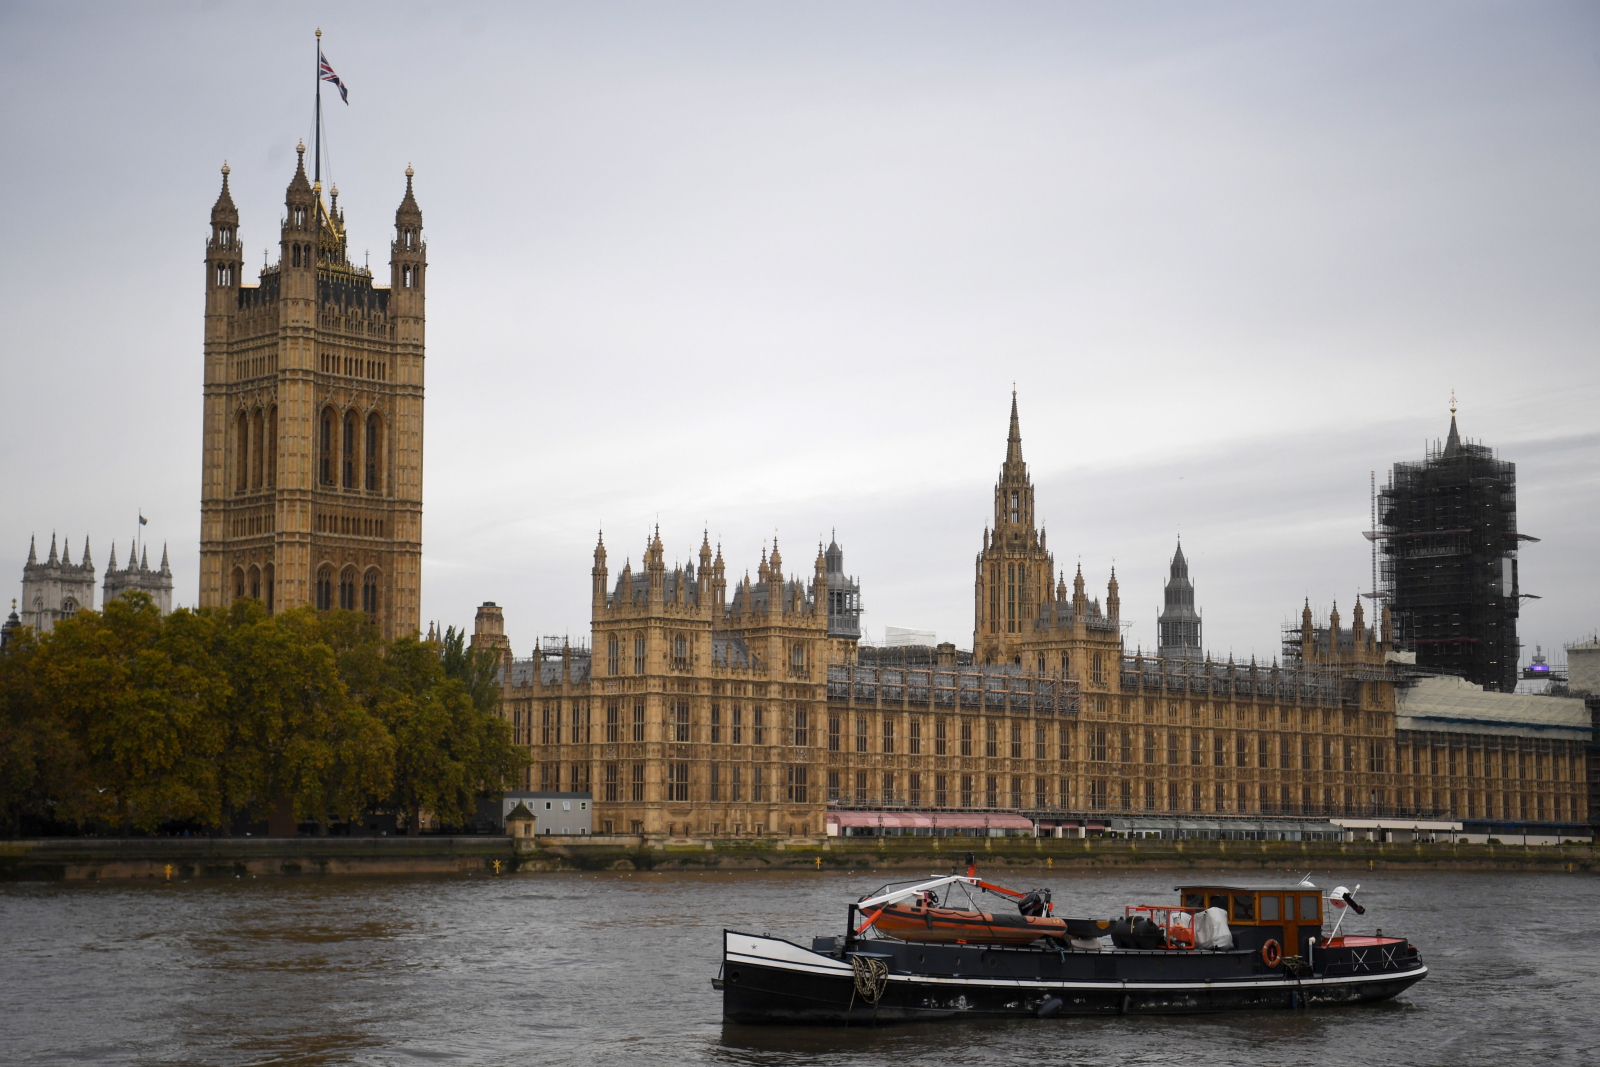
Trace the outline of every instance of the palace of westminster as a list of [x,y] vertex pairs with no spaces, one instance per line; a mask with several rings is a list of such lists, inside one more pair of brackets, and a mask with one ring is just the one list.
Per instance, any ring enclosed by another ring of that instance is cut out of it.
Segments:
[[[472,642],[502,656],[500,710],[529,756],[523,789],[591,794],[594,832],[665,837],[815,835],[887,825],[885,814],[944,813],[1057,834],[1142,825],[1163,833],[1194,819],[1294,828],[1440,820],[1492,832],[1581,833],[1590,819],[1585,753],[1592,734],[1583,701],[1510,692],[1503,645],[1515,646],[1514,535],[1494,533],[1482,571],[1492,577],[1497,645],[1456,633],[1409,642],[1391,598],[1370,621],[1357,601],[1346,626],[1337,610],[1318,620],[1307,605],[1273,665],[1208,659],[1182,548],[1173,558],[1154,656],[1124,649],[1116,573],[1091,597],[1084,574],[1059,572],[1037,520],[1014,396],[992,515],[973,564],[973,645],[878,647],[860,643],[861,584],[846,575],[839,545],[819,546],[809,578],[788,573],[776,540],[751,577],[730,581],[720,547],[703,538],[695,563],[669,569],[658,530],[639,562],[612,573],[603,539],[593,554],[589,644],[544,643],[525,659],[514,657],[499,606],[479,608]],[[350,260],[338,192],[307,176],[303,149],[285,199],[277,261],[246,286],[239,216],[224,171],[205,250],[204,400],[199,604],[218,607],[251,596],[275,612],[305,605],[364,611],[388,637],[420,632],[425,244],[409,166],[391,240],[388,286]],[[85,593],[30,557],[38,626],[92,599],[92,565]],[[1386,545],[1385,577],[1401,596],[1410,553],[1433,570],[1455,550],[1396,531]],[[1433,646],[1472,649],[1485,676],[1426,669]],[[1486,463],[1487,449],[1459,441],[1452,415],[1450,444],[1428,464]]]

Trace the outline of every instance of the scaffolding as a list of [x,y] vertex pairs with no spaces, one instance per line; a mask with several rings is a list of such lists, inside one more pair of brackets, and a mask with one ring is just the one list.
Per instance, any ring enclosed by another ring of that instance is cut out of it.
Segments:
[[1397,646],[1416,651],[1417,665],[1459,675],[1479,685],[1510,693],[1516,687],[1519,652],[1516,629],[1520,598],[1517,575],[1517,552],[1520,542],[1538,540],[1517,531],[1515,464],[1497,458],[1491,448],[1459,438],[1453,412],[1449,439],[1426,447],[1423,461],[1395,463],[1386,484],[1378,490],[1374,540],[1378,548],[1379,593],[1388,597]]

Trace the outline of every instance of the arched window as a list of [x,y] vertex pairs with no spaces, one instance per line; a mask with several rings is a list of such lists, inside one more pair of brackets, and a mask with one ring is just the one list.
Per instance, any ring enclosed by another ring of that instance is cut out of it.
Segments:
[[333,460],[335,425],[335,414],[332,408],[326,408],[322,414],[319,447],[319,480],[323,485],[335,485]]
[[294,225],[298,228],[303,228],[305,223],[305,212],[304,208],[296,208],[294,211]]
[[329,610],[332,606],[332,570],[325,564],[317,573],[315,604],[318,610]]
[[1020,509],[1019,492],[1013,489],[1010,494],[1010,521],[1016,523],[1020,521]]
[[357,605],[356,574],[354,567],[346,567],[341,574],[339,586],[339,608],[346,610],[355,610]]
[[248,488],[249,443],[250,439],[248,415],[242,411],[238,414],[235,444],[236,462],[236,490],[242,492]]
[[261,574],[259,568],[252,565],[248,572],[248,584],[249,596],[257,600],[261,599]]
[[292,266],[297,267],[301,266],[301,246],[295,243],[292,247],[291,257],[292,259]]
[[76,613],[78,609],[77,603],[73,597],[69,596],[63,600],[61,609],[62,615],[70,615]]
[[269,562],[262,568],[262,580],[264,591],[266,607],[269,613],[274,610],[275,602],[275,566]]
[[265,442],[263,432],[264,415],[259,408],[253,414],[251,422],[251,487],[257,489],[263,486]]
[[276,476],[276,466],[278,443],[278,412],[275,404],[268,411],[266,423],[266,433],[264,441],[265,449],[265,483],[268,488],[275,486]]
[[365,455],[366,467],[365,488],[369,491],[380,491],[382,487],[382,419],[378,412],[374,412],[368,415],[366,426],[366,444]]
[[358,487],[356,472],[359,429],[358,415],[352,411],[346,414],[344,424],[342,466],[342,483],[344,487],[353,489]]
[[407,230],[404,232],[405,247],[408,251],[413,247],[414,235],[413,231]]
[[233,573],[235,593],[235,599],[243,599],[246,594],[246,581],[244,569],[236,567]]
[[378,622],[379,604],[379,572],[375,570],[368,570],[363,577],[361,592],[361,610],[368,615],[369,619],[374,623]]

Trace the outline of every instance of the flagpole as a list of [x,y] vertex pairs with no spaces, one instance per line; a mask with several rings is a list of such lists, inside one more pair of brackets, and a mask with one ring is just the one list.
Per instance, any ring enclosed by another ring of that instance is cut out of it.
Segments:
[[317,49],[316,72],[315,139],[314,170],[314,182],[320,185],[320,145],[322,124],[320,102],[321,70],[322,54],[320,50],[321,27],[316,30]]

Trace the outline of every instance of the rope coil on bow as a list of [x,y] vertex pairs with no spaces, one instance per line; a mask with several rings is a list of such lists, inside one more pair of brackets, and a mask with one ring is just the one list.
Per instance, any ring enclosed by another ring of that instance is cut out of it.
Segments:
[[856,955],[851,957],[854,975],[855,991],[867,1003],[876,1005],[888,986],[888,966],[881,960]]

